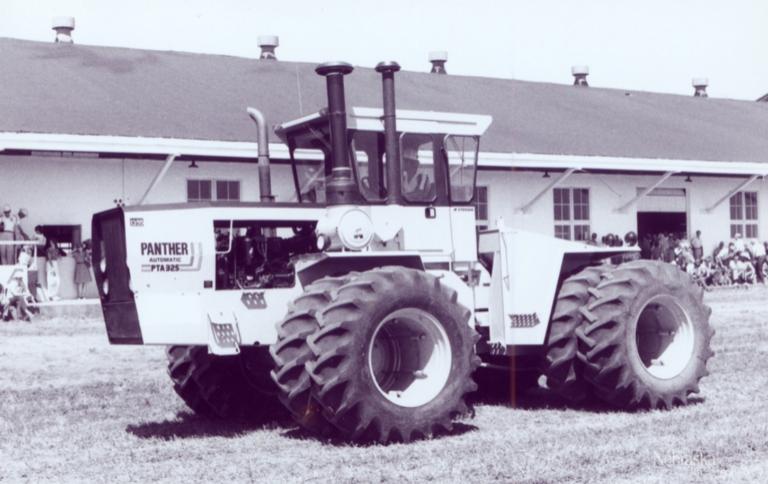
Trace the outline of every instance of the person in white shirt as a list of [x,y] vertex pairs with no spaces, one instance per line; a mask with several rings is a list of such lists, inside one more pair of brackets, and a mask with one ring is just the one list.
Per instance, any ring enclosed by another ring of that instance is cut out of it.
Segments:
[[[4,205],[3,211],[0,215],[0,242],[11,242],[15,240],[16,226],[18,222],[17,216],[13,215],[10,205]],[[14,265],[16,261],[15,253],[16,254],[15,246],[11,244],[0,245],[0,263],[6,265]]]
[[734,251],[738,254],[745,251],[746,249],[745,242],[740,233],[736,233],[732,242],[734,246]]
[[766,252],[764,244],[755,239],[750,239],[749,250],[752,256],[752,261],[754,265],[757,276],[757,280],[760,282],[765,283],[765,275],[763,271],[763,267],[766,261]]

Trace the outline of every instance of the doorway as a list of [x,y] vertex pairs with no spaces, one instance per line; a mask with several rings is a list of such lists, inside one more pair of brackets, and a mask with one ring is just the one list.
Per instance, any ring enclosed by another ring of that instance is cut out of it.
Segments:
[[[686,190],[682,188],[656,188],[649,193],[639,201],[637,209],[637,233],[643,257],[651,257],[649,238],[655,239],[658,234],[672,234],[672,245],[676,244],[675,240],[686,239],[688,234],[688,207]],[[644,189],[638,188],[638,194]]]
[[637,222],[638,236],[641,240],[645,235],[655,235],[661,233],[671,233],[680,238],[687,238],[687,217],[685,212],[637,212]]

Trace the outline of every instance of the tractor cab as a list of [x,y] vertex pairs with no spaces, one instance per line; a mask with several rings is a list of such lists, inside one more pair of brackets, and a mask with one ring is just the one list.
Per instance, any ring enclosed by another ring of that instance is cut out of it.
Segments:
[[[385,131],[383,111],[377,108],[352,107],[346,114],[346,143],[344,147],[347,151],[352,181],[356,188],[352,204],[361,205],[398,204],[402,205],[441,206],[467,205],[473,202],[480,137],[491,123],[491,116],[423,111],[396,110],[396,120],[400,167],[399,190],[393,192],[388,185]],[[332,173],[333,151],[331,137],[331,125],[327,108],[316,113],[278,126],[274,132],[289,146],[294,177],[297,202],[326,204],[326,184]]]

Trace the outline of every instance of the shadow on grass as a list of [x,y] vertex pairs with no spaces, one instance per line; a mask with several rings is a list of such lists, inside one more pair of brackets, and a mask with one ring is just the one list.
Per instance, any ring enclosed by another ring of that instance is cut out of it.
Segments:
[[[321,437],[305,429],[299,427],[284,432],[282,436],[290,439],[301,440],[317,440],[329,445],[340,447],[363,447],[386,446],[401,442],[397,440],[383,444],[375,440],[365,440],[354,442],[331,436]],[[437,432],[433,434],[431,438],[416,438],[411,442],[417,442],[427,440],[437,440],[461,435],[478,430],[476,426],[460,422],[454,422],[451,430]]]
[[[158,422],[149,422],[127,426],[125,431],[141,439],[154,439],[167,440],[212,437],[220,437],[235,438],[243,436],[251,432],[266,429],[286,429],[281,435],[285,438],[299,440],[313,440],[339,447],[350,446],[363,447],[378,445],[382,445],[377,442],[350,442],[340,438],[318,435],[299,426],[289,417],[282,413],[273,415],[265,419],[218,419],[201,416],[184,411],[178,413],[177,419]],[[460,435],[477,430],[475,426],[459,422],[454,422],[452,430],[435,433],[431,439],[437,439]]]
[[[475,405],[501,406],[525,410],[540,410],[544,409],[555,410],[569,410],[592,413],[643,413],[649,409],[627,410],[618,409],[594,397],[590,397],[584,402],[577,404],[568,401],[546,388],[540,387],[525,389],[511,389],[507,386],[491,388],[481,386],[478,391],[470,395],[469,400]],[[699,405],[706,400],[702,397],[694,395],[688,398],[687,407]],[[672,410],[679,407],[675,406]]]
[[143,439],[158,439],[165,440],[208,437],[240,437],[250,432],[258,430],[292,426],[293,424],[290,418],[281,413],[277,413],[258,419],[223,419],[204,417],[184,411],[178,413],[176,420],[166,420],[159,422],[149,422],[127,426],[125,431]]

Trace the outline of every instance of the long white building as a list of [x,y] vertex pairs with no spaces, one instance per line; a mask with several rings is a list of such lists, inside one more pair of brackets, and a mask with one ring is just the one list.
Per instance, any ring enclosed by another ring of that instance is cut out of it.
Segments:
[[[0,39],[0,203],[29,210],[28,226],[43,225],[48,233],[65,243],[90,238],[90,215],[119,203],[137,204],[169,155],[178,156],[148,202],[190,203],[223,200],[259,201],[255,129],[245,111],[247,105],[261,109],[273,125],[321,110],[325,103],[325,85],[311,63]],[[768,240],[768,190],[763,179],[768,170],[768,104],[763,103],[578,86],[528,82],[423,72],[399,72],[396,78],[398,108],[492,115],[494,120],[480,146],[478,224],[490,225],[500,216],[510,225],[560,237],[580,238],[592,233],[702,232],[707,250],[736,233]],[[358,68],[346,78],[348,106],[381,107],[380,77],[372,69]],[[287,201],[294,197],[286,146],[272,136],[273,188],[278,200]]]

